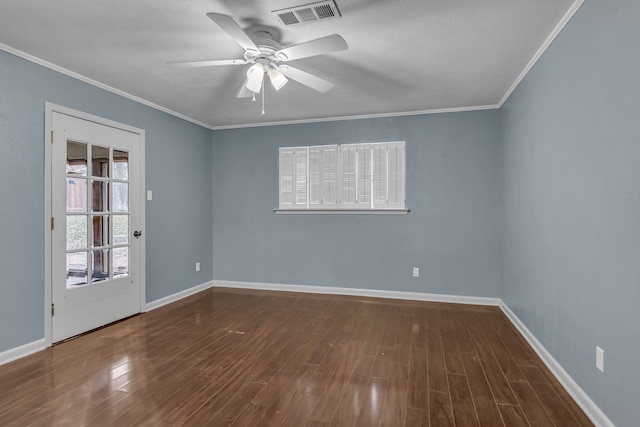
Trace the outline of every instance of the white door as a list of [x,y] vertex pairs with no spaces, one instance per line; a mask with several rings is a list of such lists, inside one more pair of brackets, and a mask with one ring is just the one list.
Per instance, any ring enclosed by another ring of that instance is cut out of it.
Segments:
[[140,184],[141,165],[140,158],[141,134],[52,111],[51,120],[52,135],[51,166],[51,197],[52,219],[51,254],[52,342],[56,342],[137,313],[141,312],[141,215]]

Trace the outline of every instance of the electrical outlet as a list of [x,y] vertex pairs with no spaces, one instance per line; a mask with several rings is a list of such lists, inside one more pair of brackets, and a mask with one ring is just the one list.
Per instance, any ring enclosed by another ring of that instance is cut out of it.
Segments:
[[604,350],[598,346],[596,346],[596,367],[602,372],[604,372]]
[[200,270],[200,262],[196,262],[195,269],[196,272],[199,272]]
[[152,200],[152,192],[151,190],[147,190],[147,200],[150,201]]
[[419,277],[420,274],[419,267],[413,267],[412,273],[413,275],[413,277]]

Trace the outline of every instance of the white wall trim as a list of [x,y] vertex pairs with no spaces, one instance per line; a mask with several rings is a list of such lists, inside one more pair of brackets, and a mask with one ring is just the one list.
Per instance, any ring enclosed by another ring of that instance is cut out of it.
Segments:
[[45,339],[43,338],[38,340],[31,342],[18,347],[13,348],[0,353],[0,365],[3,365],[45,349],[47,347],[45,343]]
[[213,280],[205,283],[198,285],[173,294],[153,301],[146,304],[144,311],[147,312],[161,307],[177,301],[190,296],[207,289],[211,288],[213,285]]
[[410,209],[274,209],[274,212],[279,215],[407,215],[410,211]]
[[281,125],[311,123],[333,121],[379,118],[431,114],[484,110],[500,108],[501,104],[460,107],[439,109],[423,110],[401,112],[368,114],[339,117],[330,117],[309,119],[288,120],[269,122],[215,126],[202,122],[123,91],[77,73],[7,45],[0,43],[0,49],[21,58],[107,91],[195,124],[211,130],[216,130]]
[[616,427],[609,419],[546,349],[523,323],[500,298],[475,297],[450,295],[381,290],[316,286],[268,283],[213,280],[211,286],[222,288],[248,289],[291,292],[357,296],[437,302],[478,305],[497,306],[501,309],[516,328],[523,336],[561,384],[596,426],[607,427]]
[[182,119],[206,128],[211,129],[211,126],[151,102],[110,86],[77,73],[47,61],[4,44],[0,43],[0,49],[21,58],[81,81],[139,103]]
[[533,348],[538,355],[566,390],[596,426],[607,427],[615,427],[614,425],[602,411],[564,369],[535,336],[502,300],[499,306],[515,327]]
[[368,297],[394,299],[452,303],[463,304],[480,305],[499,306],[501,302],[499,298],[476,297],[438,294],[366,289],[333,287],[267,283],[214,280],[212,287],[247,289],[277,291],[322,294],[360,296]]
[[501,108],[508,98],[530,71],[584,2],[586,0],[575,0],[575,1],[518,76],[497,104],[423,110],[366,114],[337,117],[329,117],[310,119],[286,120],[269,122],[214,126],[197,120],[110,86],[67,69],[7,45],[0,43],[0,49],[21,58],[37,64],[131,100],[211,130],[218,130],[257,127],[335,121],[393,117],[459,112],[484,110]]
[[51,228],[52,206],[52,167],[51,163],[52,159],[52,145],[50,142],[52,127],[52,114],[55,104],[45,103],[44,159],[44,216],[43,220],[44,242],[44,346],[50,346],[52,343],[52,318],[51,314],[52,294],[52,235]]
[[[52,243],[50,222],[52,215],[52,156],[51,140],[52,122],[52,116],[54,112],[126,131],[139,135],[140,151],[140,192],[138,196],[141,202],[140,209],[140,229],[146,232],[146,192],[145,169],[146,162],[145,139],[146,135],[145,130],[98,116],[50,102],[45,102],[45,128],[44,139],[45,153],[44,176],[44,217],[45,267],[44,294],[45,304],[44,322],[45,346],[52,346],[52,323],[51,314],[52,292]],[[140,312],[144,311],[144,304],[146,292],[146,241],[144,235],[140,251],[140,298],[139,302]]]
[[500,104],[493,105],[485,105],[462,107],[411,111],[397,112],[377,113],[346,116],[336,116],[320,118],[289,120],[231,125],[215,126],[208,127],[213,130],[220,130],[269,126],[315,123],[320,122],[331,122],[349,120],[355,120],[381,118],[434,114],[462,112],[487,110],[500,109]]
[[[180,300],[212,287],[308,293],[357,296],[394,299],[492,306],[498,306],[531,346],[561,384],[596,426],[611,427],[616,427],[604,413],[564,369],[535,336],[502,300],[497,298],[464,296],[381,290],[352,288],[249,282],[212,280],[146,304],[145,311],[150,311]],[[38,340],[0,353],[0,365],[9,363],[47,348],[46,339]]]
[[560,33],[568,23],[584,2],[586,0],[576,0],[562,18],[544,42],[512,84],[500,101],[497,108],[501,108],[513,92],[527,75]]
[[[5,351],[0,354],[0,365],[6,364],[45,349],[51,346],[51,342],[47,343],[47,338],[43,338],[36,341],[17,347]],[[146,304],[144,308],[145,312],[155,309],[187,297],[212,287],[213,285],[213,281],[207,282],[165,297]]]

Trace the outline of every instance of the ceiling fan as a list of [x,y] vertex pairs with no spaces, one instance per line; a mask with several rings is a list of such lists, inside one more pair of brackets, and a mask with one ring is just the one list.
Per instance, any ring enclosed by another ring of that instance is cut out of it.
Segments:
[[268,31],[258,31],[249,36],[232,17],[226,15],[208,12],[207,16],[223,30],[237,43],[244,49],[243,58],[239,59],[169,62],[169,64],[187,67],[200,67],[251,64],[246,73],[246,80],[235,96],[241,98],[253,97],[262,90],[264,80],[266,75],[276,90],[282,88],[290,78],[319,92],[325,93],[334,86],[332,82],[307,72],[286,64],[290,61],[345,50],[349,47],[341,36],[335,34],[283,48],[272,36]]

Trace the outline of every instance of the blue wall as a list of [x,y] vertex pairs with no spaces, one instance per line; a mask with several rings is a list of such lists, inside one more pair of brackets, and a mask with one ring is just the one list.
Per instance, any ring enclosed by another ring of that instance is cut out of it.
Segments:
[[[568,372],[617,426],[637,426],[640,415],[640,370],[637,365],[640,352],[640,322],[637,314],[640,304],[640,64],[640,3],[636,0],[586,1],[504,107],[504,203],[505,207],[504,272],[501,292],[502,298]],[[605,374],[595,369],[595,345],[605,349]]]
[[[210,280],[212,276],[211,159],[211,131],[79,81],[4,52],[0,52],[0,352],[44,338],[44,132],[45,102],[48,101],[127,124],[146,130],[146,186],[154,191],[154,199],[146,204],[147,272],[147,301],[151,301]],[[202,261],[202,272],[194,273],[195,261]]]
[[[500,152],[499,111],[477,112],[359,120],[215,131],[213,135],[214,247],[214,279],[221,280],[312,285],[493,297],[499,294],[501,233],[500,170]],[[406,216],[374,215],[277,215],[272,210],[278,206],[278,146],[388,141],[405,140],[407,144],[407,205],[412,211]],[[421,267],[421,278],[413,278],[410,271],[413,266]]]

